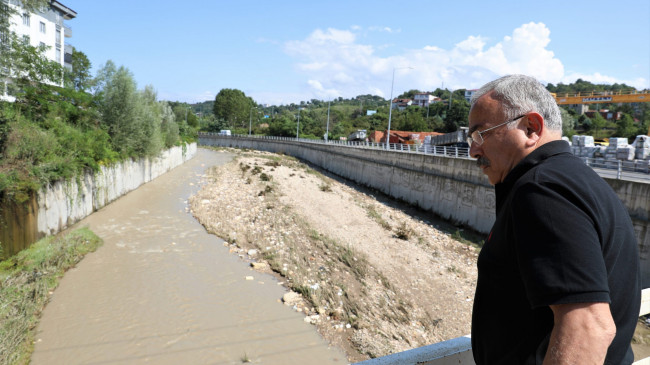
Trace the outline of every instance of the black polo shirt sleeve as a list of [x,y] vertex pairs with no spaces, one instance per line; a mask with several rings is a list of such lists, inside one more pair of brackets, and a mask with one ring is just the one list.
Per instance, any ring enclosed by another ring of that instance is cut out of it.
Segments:
[[573,303],[610,302],[606,268],[594,215],[590,214],[589,204],[572,191],[570,181],[568,185],[547,182],[542,178],[536,176],[524,182],[517,190],[512,200],[511,210],[514,238],[513,247],[531,308],[551,305]]

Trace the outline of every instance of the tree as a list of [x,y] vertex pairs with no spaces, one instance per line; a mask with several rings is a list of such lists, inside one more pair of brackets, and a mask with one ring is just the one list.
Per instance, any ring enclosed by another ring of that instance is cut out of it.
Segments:
[[592,122],[590,118],[589,118],[584,114],[582,114],[578,119],[578,124],[583,130],[584,131],[590,131],[592,128]]
[[596,111],[591,119],[591,129],[589,129],[593,132],[599,132],[603,130],[607,123],[607,122],[598,111]]
[[131,73],[126,68],[122,67],[116,70],[114,64],[109,60],[106,65],[98,73],[105,76],[102,80],[102,87],[99,93],[101,96],[100,109],[102,116],[102,120],[108,130],[114,149],[123,156],[135,156],[137,148],[136,145],[138,138],[133,138],[142,132],[137,127],[138,109],[138,104],[136,89],[136,84]]
[[562,135],[565,136],[569,136],[573,135],[575,126],[575,121],[574,119],[566,109],[562,108],[560,108],[561,117],[562,121]]
[[450,109],[447,113],[445,120],[445,132],[453,132],[459,129],[459,127],[468,125],[469,103],[463,98],[462,100],[452,99],[452,104]]
[[247,126],[250,111],[255,105],[253,100],[245,95],[242,91],[235,89],[222,89],[215,98],[214,108],[213,110],[214,114],[217,119],[223,119],[229,122],[234,126],[238,122],[239,127]]
[[286,115],[282,115],[271,122],[269,126],[269,133],[274,136],[295,137],[296,133],[296,122],[292,121],[290,116]]
[[628,114],[623,114],[621,119],[616,123],[617,125],[615,135],[621,137],[632,138],[636,136],[637,128],[634,123],[633,118]]
[[179,129],[177,124],[175,121],[175,115],[172,109],[167,102],[161,102],[161,132],[163,144],[166,148],[172,147],[179,139]]
[[79,91],[88,91],[92,85],[92,78],[90,73],[91,63],[87,57],[83,52],[77,50],[73,47],[72,59],[71,62],[72,66],[71,70],[65,68],[65,80],[66,86]]

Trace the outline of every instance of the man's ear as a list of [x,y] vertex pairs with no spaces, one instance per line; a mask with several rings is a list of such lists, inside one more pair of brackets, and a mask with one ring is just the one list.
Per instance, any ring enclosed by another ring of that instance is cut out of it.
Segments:
[[544,118],[540,114],[536,112],[531,112],[526,115],[526,135],[531,146],[537,144],[545,130]]

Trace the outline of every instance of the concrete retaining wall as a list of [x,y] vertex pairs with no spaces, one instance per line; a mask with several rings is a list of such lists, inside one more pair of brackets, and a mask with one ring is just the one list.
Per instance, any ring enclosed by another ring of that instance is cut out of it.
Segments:
[[[223,137],[212,135],[199,135],[199,145],[245,148],[275,152],[281,152],[308,161],[333,173],[359,183],[376,189],[390,196],[432,212],[459,225],[467,226],[481,233],[488,233],[495,219],[495,197],[494,188],[476,165],[474,159],[467,159],[398,152],[375,149],[356,148],[333,144],[307,143],[290,140],[281,140],[241,137]],[[650,184],[612,179],[605,179],[612,187],[627,207],[632,218],[639,243],[644,288],[650,287]]]
[[125,161],[111,166],[103,166],[99,172],[86,174],[77,180],[67,181],[60,181],[40,190],[25,204],[17,204],[7,201],[2,202],[0,221],[0,237],[4,258],[15,254],[43,236],[57,233],[125,194],[150,181],[190,159],[196,154],[198,144],[194,143],[183,147],[174,147],[161,153],[159,157]]
[[196,154],[197,144],[193,143],[184,147],[174,147],[161,153],[160,157],[152,158],[144,158],[122,162],[111,166],[102,166],[101,170],[94,174],[86,174],[78,181],[61,181],[39,191],[37,199],[38,207],[37,231],[39,236],[50,235],[58,232],[70,225],[80,220],[123,195],[150,181],[190,159]]

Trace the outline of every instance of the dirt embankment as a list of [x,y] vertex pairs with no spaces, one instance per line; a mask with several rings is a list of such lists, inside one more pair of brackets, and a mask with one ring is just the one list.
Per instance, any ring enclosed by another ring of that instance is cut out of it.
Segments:
[[465,335],[470,332],[470,320],[476,276],[476,252],[474,248],[453,239],[427,222],[413,217],[349,186],[321,174],[290,157],[262,152],[241,152],[236,160],[223,167],[211,169],[200,192],[190,200],[192,212],[208,230],[227,241],[232,251],[255,263],[256,269],[277,273],[291,290],[302,295],[292,306],[306,314],[305,320],[311,322],[328,341],[346,351],[351,362],[385,355]]

